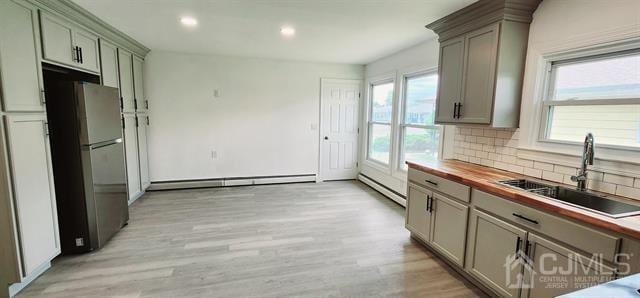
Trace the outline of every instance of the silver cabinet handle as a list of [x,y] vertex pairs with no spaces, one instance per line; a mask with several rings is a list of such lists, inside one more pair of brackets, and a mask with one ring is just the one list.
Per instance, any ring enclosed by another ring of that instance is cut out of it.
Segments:
[[425,180],[425,182],[430,184],[434,186],[438,186],[438,183],[430,180]]

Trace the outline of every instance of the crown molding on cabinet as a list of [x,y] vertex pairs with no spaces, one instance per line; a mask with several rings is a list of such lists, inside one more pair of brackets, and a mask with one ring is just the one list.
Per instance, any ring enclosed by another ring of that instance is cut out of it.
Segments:
[[533,13],[542,0],[481,0],[438,20],[427,25],[426,28],[433,30],[439,37],[439,41],[441,42],[453,37],[457,36],[502,20],[524,23],[531,23]]
[[151,50],[145,46],[114,27],[103,21],[93,14],[70,0],[31,0],[35,4],[42,9],[48,10],[60,14],[77,23],[95,32],[102,38],[102,37],[123,47],[133,52],[140,57],[144,57]]

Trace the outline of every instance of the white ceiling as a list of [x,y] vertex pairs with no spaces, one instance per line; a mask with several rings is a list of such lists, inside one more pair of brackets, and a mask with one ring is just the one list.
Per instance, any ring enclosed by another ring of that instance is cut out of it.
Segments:
[[[435,33],[423,27],[428,23],[470,4],[476,0],[109,0],[72,0],[115,27],[152,49],[178,52],[229,55],[323,62],[365,64],[407,47],[435,37]],[[195,29],[184,28],[179,22],[179,18],[186,15],[198,18],[199,24]],[[295,26],[296,36],[290,40],[280,36],[280,27],[284,25]]]

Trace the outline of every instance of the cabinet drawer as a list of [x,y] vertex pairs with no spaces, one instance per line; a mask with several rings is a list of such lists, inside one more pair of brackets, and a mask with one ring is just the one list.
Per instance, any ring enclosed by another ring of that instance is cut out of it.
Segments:
[[603,259],[613,262],[621,238],[612,236],[596,230],[553,215],[548,214],[520,204],[480,191],[474,189],[472,193],[473,200],[473,204],[476,208],[484,210],[504,218],[510,221],[521,224],[531,230],[563,242],[590,254],[598,253],[602,255]]
[[435,190],[465,202],[469,202],[470,198],[470,187],[462,184],[445,179],[435,175],[430,174],[414,169],[410,168],[408,172],[408,179],[413,182],[427,187],[431,189]]

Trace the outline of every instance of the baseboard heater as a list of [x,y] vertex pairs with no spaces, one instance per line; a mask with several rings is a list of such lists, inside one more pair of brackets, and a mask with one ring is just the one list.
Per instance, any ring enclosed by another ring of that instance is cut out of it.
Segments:
[[289,175],[267,176],[241,177],[232,177],[208,179],[186,180],[156,181],[152,182],[147,190],[151,191],[162,190],[191,189],[189,188],[209,188],[235,186],[261,185],[272,184],[294,183],[316,182],[316,174],[304,174],[302,175]]
[[393,201],[406,208],[406,198],[402,195],[380,183],[374,180],[363,174],[358,174],[358,180],[366,184],[373,189],[387,197]]

